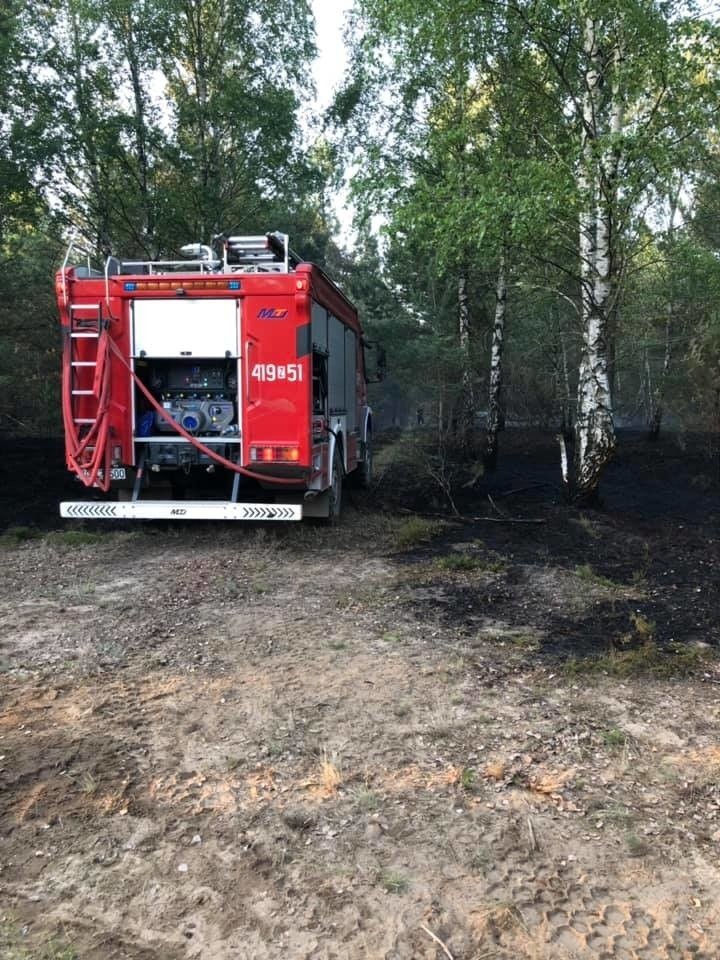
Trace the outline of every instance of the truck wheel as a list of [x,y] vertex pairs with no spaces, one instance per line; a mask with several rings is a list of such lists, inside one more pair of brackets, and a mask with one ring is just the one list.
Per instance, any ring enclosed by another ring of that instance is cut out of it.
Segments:
[[371,485],[373,476],[373,462],[372,435],[368,432],[365,448],[363,460],[359,462],[355,472],[353,474],[356,478],[356,482],[359,487],[367,488]]
[[329,491],[329,505],[328,520],[332,523],[337,522],[340,518],[342,502],[343,466],[341,453],[337,444],[334,451],[331,481],[331,485]]

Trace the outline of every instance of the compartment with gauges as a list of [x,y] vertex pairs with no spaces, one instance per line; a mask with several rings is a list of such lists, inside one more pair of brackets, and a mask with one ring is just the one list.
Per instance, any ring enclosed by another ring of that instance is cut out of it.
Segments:
[[[236,454],[225,445],[238,442],[240,431],[238,408],[238,365],[235,359],[210,358],[185,361],[173,359],[136,360],[136,371],[165,412],[186,432],[207,442],[213,440],[222,442],[210,444],[212,450],[223,456],[235,458]],[[152,469],[163,468],[168,469],[198,465],[209,465],[211,460],[179,436],[172,424],[156,410],[139,409],[136,421],[136,439],[146,443],[146,462]]]
[[[150,368],[150,384],[152,391],[163,407],[184,430],[195,435],[233,435],[237,433],[237,364],[233,362],[220,363],[216,359],[203,362],[181,363],[155,361]],[[161,433],[173,434],[173,426],[156,411],[154,415],[154,428]]]

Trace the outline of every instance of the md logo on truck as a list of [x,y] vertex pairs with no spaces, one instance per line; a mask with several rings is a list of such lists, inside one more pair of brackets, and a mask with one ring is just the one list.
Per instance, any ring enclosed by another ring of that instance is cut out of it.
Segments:
[[268,308],[263,308],[258,311],[257,318],[260,319],[281,320],[286,318],[288,315],[288,309]]

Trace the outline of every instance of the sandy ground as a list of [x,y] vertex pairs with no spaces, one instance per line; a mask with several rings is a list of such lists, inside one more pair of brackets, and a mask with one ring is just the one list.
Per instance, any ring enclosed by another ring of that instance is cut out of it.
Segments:
[[[567,529],[581,531],[587,563],[558,561],[555,525],[430,525],[350,508],[341,530],[302,525],[285,528],[150,527],[138,532],[47,533],[29,540],[7,536],[0,551],[0,956],[12,960],[366,958],[413,960],[716,959],[720,954],[720,672],[707,645],[717,643],[716,606],[716,526],[696,525],[680,553],[697,557],[696,575],[685,565],[682,583],[661,583],[667,557],[645,562],[643,575],[617,560],[617,579],[594,572],[598,557],[614,557],[618,518],[571,516]],[[568,659],[568,637],[597,636],[600,624],[613,634],[605,659]],[[655,639],[683,629],[685,641],[656,660]],[[683,590],[700,590],[696,611],[675,598]],[[643,521],[623,534],[634,556]]]

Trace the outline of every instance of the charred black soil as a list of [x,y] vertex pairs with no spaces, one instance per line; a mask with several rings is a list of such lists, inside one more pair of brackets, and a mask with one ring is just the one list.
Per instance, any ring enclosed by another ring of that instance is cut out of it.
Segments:
[[[453,497],[464,518],[419,548],[408,551],[402,558],[414,566],[455,570],[454,578],[443,577],[441,592],[428,590],[418,569],[413,577],[421,586],[416,603],[441,610],[447,621],[472,633],[490,614],[512,628],[530,623],[538,632],[537,652],[565,657],[630,650],[651,641],[665,647],[674,644],[717,645],[720,641],[717,594],[720,589],[720,491],[706,439],[693,437],[680,444],[674,439],[652,444],[635,434],[620,434],[618,453],[603,482],[599,507],[581,511],[563,502],[552,437],[514,433],[505,436],[506,449],[497,472],[483,475],[470,492],[461,488]],[[400,510],[408,501],[422,514],[430,499],[437,517],[443,506],[442,496],[429,476],[421,493],[416,475],[408,484],[400,467],[391,466],[383,482],[385,502]],[[576,579],[578,592],[593,596],[590,609],[573,610],[538,571],[550,569]],[[443,557],[457,556],[463,550],[467,561],[443,564]]]

